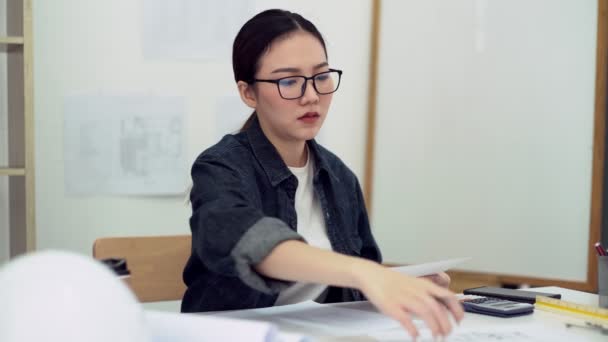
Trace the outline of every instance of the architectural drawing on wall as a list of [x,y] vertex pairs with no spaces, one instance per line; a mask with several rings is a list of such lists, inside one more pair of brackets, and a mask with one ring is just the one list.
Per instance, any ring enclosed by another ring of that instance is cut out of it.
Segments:
[[67,97],[65,101],[64,130],[64,171],[66,192],[71,195],[113,194],[122,195],[165,195],[182,194],[186,188],[188,179],[187,166],[184,150],[185,141],[184,132],[185,108],[184,99],[180,97],[134,96],[108,96],[86,95]]
[[143,0],[142,5],[142,52],[145,59],[160,60],[190,60],[197,59],[230,61],[232,43],[241,25],[249,19],[254,13],[254,2],[250,0],[235,0],[227,1],[205,0]]

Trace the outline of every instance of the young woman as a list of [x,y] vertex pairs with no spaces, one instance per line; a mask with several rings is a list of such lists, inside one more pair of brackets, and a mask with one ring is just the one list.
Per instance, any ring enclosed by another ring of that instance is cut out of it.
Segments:
[[227,136],[199,156],[192,167],[193,188],[190,194],[193,212],[190,222],[192,233],[192,254],[184,270],[184,281],[188,287],[182,305],[182,312],[193,312],[267,307],[314,299],[323,302],[369,300],[382,312],[397,320],[414,336],[418,334],[409,315],[414,314],[424,319],[435,335],[446,335],[451,329],[450,314],[460,321],[463,315],[461,307],[447,287],[450,279],[443,273],[432,280],[404,276],[380,265],[381,255],[371,233],[363,198],[357,178],[339,158],[314,141],[328,113],[333,93],[339,88],[342,71],[330,67],[323,38],[313,24],[297,14],[281,10],[268,10],[253,17],[240,30],[233,44],[233,69],[241,99],[254,111],[239,134]]

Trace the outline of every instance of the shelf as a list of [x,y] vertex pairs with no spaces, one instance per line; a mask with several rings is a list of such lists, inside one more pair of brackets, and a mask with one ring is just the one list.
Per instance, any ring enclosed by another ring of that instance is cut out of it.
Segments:
[[15,36],[0,36],[0,44],[8,44],[23,45],[24,43],[24,39],[23,37]]
[[24,176],[25,174],[25,169],[21,168],[0,168],[0,176],[4,175],[5,176]]

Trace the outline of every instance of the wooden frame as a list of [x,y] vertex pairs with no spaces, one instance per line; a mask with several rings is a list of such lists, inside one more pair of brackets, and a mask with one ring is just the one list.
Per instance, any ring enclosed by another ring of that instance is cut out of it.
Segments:
[[10,189],[9,193],[10,201],[10,255],[15,256],[35,249],[36,240],[35,231],[35,199],[34,138],[33,54],[32,0],[7,1],[7,24],[8,36],[0,37],[0,45],[8,45],[7,74],[7,79],[10,85],[8,89],[9,159],[9,167],[0,168],[0,176],[9,176]]
[[24,53],[24,104],[25,148],[25,175],[26,227],[25,238],[26,246],[26,251],[31,251],[36,248],[35,219],[35,163],[34,144],[35,140],[34,127],[34,98],[33,75],[33,35],[32,0],[23,0],[23,33],[24,43],[23,47]]
[[376,100],[378,64],[378,59],[380,32],[380,26],[381,0],[372,0],[372,23],[370,47],[370,58],[368,107],[367,132],[367,141],[365,154],[364,185],[364,196],[368,213],[371,213],[372,207],[373,172],[375,144],[376,118]]
[[[602,192],[603,187],[606,123],[606,99],[608,76],[608,0],[598,0],[598,22],[597,35],[594,125],[591,206],[589,230],[587,280],[582,282],[498,274],[492,274],[477,272],[455,271],[451,275],[465,278],[484,279],[490,283],[513,284],[527,284],[535,286],[557,286],[584,291],[597,292],[597,259],[592,244],[600,240],[603,203]],[[381,0],[372,0],[372,28],[370,74],[370,84],[368,105],[367,140],[364,191],[368,210],[371,214],[373,186],[373,171],[375,144],[377,71],[380,31],[380,24]]]

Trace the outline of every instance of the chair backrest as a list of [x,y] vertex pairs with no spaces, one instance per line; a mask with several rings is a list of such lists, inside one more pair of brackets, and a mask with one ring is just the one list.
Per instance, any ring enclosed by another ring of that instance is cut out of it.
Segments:
[[95,241],[93,247],[93,257],[97,259],[116,258],[122,258],[126,259],[131,276],[126,279],[127,284],[131,287],[140,302],[150,302],[172,300],[181,300],[186,288],[182,278],[182,273],[191,251],[191,235],[180,235],[178,236],[114,237],[100,238]]

